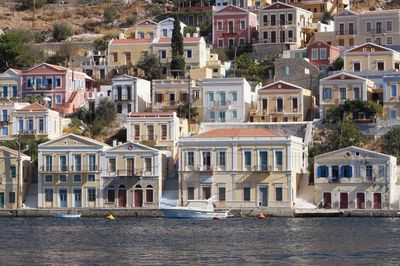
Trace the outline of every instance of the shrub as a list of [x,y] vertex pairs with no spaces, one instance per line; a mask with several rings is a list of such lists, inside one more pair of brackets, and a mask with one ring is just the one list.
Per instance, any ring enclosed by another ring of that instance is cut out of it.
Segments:
[[72,28],[67,24],[62,22],[58,22],[53,25],[53,39],[56,41],[61,41],[65,40],[73,34]]
[[103,17],[103,21],[108,24],[111,23],[113,23],[116,17],[117,13],[117,11],[115,9],[107,7],[107,8],[104,9]]

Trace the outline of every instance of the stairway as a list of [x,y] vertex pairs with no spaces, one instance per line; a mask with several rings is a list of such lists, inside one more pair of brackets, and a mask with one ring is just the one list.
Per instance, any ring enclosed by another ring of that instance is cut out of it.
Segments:
[[295,202],[295,208],[306,209],[312,209],[317,207],[314,204],[314,196],[315,190],[313,185],[309,185],[309,175],[307,174],[302,174],[301,180],[297,190],[297,196]]
[[160,205],[170,205],[174,206],[178,204],[179,202],[179,181],[178,176],[175,176],[175,177],[167,179],[164,184],[164,186],[162,192],[162,198],[160,201]]
[[25,196],[25,200],[24,205],[25,208],[38,208],[38,185],[37,183],[34,183],[30,184],[29,188]]

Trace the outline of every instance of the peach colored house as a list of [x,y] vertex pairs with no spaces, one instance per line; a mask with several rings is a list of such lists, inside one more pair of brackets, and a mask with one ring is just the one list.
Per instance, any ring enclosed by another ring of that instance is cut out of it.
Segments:
[[213,44],[214,48],[218,48],[235,47],[252,43],[255,36],[256,38],[257,22],[257,15],[247,10],[234,6],[230,5],[226,7],[221,9],[217,9],[213,11]]
[[307,51],[307,58],[310,60],[308,61],[318,67],[325,67],[327,66],[337,59],[340,55],[341,49],[338,47],[324,43],[325,42],[322,42],[318,41],[308,46]]
[[59,112],[63,115],[73,113],[78,108],[83,106],[85,102],[84,94],[86,87],[86,81],[87,77],[84,73],[76,71],[60,66],[43,63],[22,72],[22,99],[23,99],[29,96],[42,96],[48,98],[47,104],[52,109]]

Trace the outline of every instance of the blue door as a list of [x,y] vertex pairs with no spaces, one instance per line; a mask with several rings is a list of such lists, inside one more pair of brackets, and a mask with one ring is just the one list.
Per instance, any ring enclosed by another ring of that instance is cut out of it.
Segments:
[[390,111],[390,115],[391,119],[397,119],[397,109],[391,109]]

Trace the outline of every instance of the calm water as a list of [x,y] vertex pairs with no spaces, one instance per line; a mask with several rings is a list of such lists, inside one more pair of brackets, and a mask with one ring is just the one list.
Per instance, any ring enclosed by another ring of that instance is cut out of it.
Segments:
[[268,218],[264,220],[250,219],[233,219],[222,221],[176,220],[160,219],[121,219],[114,221],[99,219],[64,220],[50,219],[24,219],[0,219],[0,265],[71,264],[75,265],[100,264],[105,265],[148,264],[261,264],[330,265],[334,264],[347,265],[351,264],[366,265],[400,265],[400,219],[338,218],[289,219],[277,218]]

